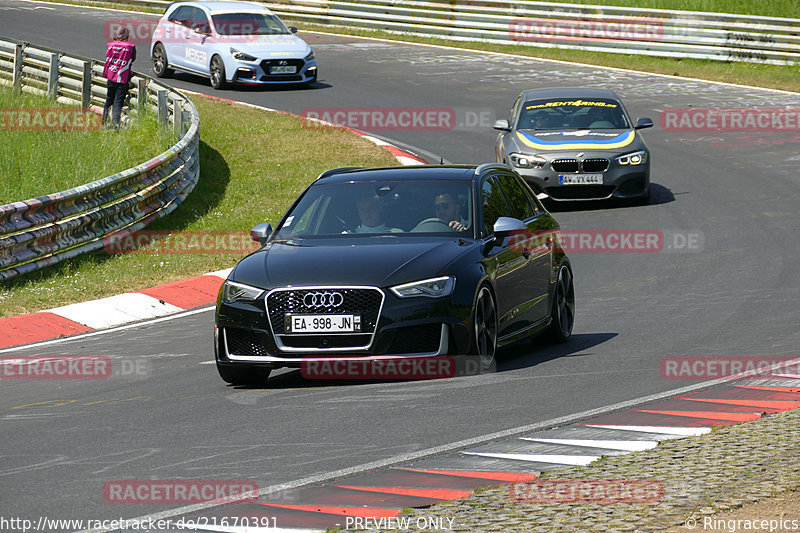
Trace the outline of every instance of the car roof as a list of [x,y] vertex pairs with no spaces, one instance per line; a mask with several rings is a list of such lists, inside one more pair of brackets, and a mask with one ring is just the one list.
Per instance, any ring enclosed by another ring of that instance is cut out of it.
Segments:
[[601,89],[573,88],[546,88],[548,89],[528,90],[521,93],[523,100],[555,98],[600,98],[621,100],[615,92],[609,90]]
[[[348,168],[329,171],[320,176],[316,183],[327,183],[363,181],[402,180],[406,179],[423,180],[447,180],[472,181],[476,175],[476,167],[472,165],[420,165],[418,166],[408,166],[356,169]],[[503,167],[500,165],[490,165],[494,167]]]
[[203,8],[210,13],[247,13],[260,12],[273,13],[263,5],[252,2],[238,1],[187,1],[185,2],[175,2],[169,6],[178,5],[190,5],[188,6]]

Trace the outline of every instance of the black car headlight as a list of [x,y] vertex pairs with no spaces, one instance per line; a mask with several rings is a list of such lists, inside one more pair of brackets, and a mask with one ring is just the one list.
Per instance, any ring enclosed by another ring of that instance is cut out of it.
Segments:
[[240,61],[244,61],[253,62],[257,61],[256,57],[231,47],[230,52],[235,59]]
[[315,59],[315,54],[313,50],[308,54],[308,55],[304,57],[304,60],[307,61],[307,62]]
[[618,164],[624,166],[629,165],[634,166],[644,164],[647,160],[647,151],[638,151],[632,153],[617,157],[616,160]]
[[243,284],[230,281],[226,281],[223,286],[222,300],[227,303],[244,302],[252,302],[261,296],[265,291],[262,289]]
[[453,292],[455,284],[455,277],[449,276],[443,276],[409,283],[391,287],[391,291],[400,298],[415,297],[419,296],[435,298],[447,296]]
[[544,158],[539,156],[516,153],[511,153],[509,156],[513,165],[520,168],[542,168],[547,160]]

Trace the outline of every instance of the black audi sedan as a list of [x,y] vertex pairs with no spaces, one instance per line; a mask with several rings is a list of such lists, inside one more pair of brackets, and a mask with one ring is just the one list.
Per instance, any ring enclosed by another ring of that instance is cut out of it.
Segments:
[[484,369],[493,365],[497,348],[543,333],[560,343],[571,336],[574,317],[574,294],[572,268],[559,240],[559,225],[520,176],[506,165],[489,163],[478,166],[421,166],[372,169],[344,168],[324,172],[301,194],[273,230],[267,222],[252,229],[251,236],[263,246],[237,263],[219,292],[215,322],[215,354],[219,375],[230,384],[248,384],[264,380],[275,367],[301,367],[307,363],[472,356]]

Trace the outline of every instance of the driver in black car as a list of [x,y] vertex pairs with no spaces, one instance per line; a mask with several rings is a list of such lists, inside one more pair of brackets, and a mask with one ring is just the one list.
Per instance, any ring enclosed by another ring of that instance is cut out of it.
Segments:
[[434,204],[435,216],[445,223],[452,229],[456,231],[465,231],[468,227],[468,221],[464,219],[462,215],[463,209],[463,204],[459,199],[457,195],[450,191],[438,191],[434,198]]

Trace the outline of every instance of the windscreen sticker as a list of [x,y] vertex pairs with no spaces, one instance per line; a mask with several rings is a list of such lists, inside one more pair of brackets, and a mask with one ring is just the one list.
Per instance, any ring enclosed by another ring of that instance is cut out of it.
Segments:
[[578,99],[579,100],[565,101],[552,101],[541,103],[526,104],[525,110],[536,109],[558,107],[574,106],[577,107],[594,107],[613,108],[617,108],[619,105],[601,101],[589,101]]

